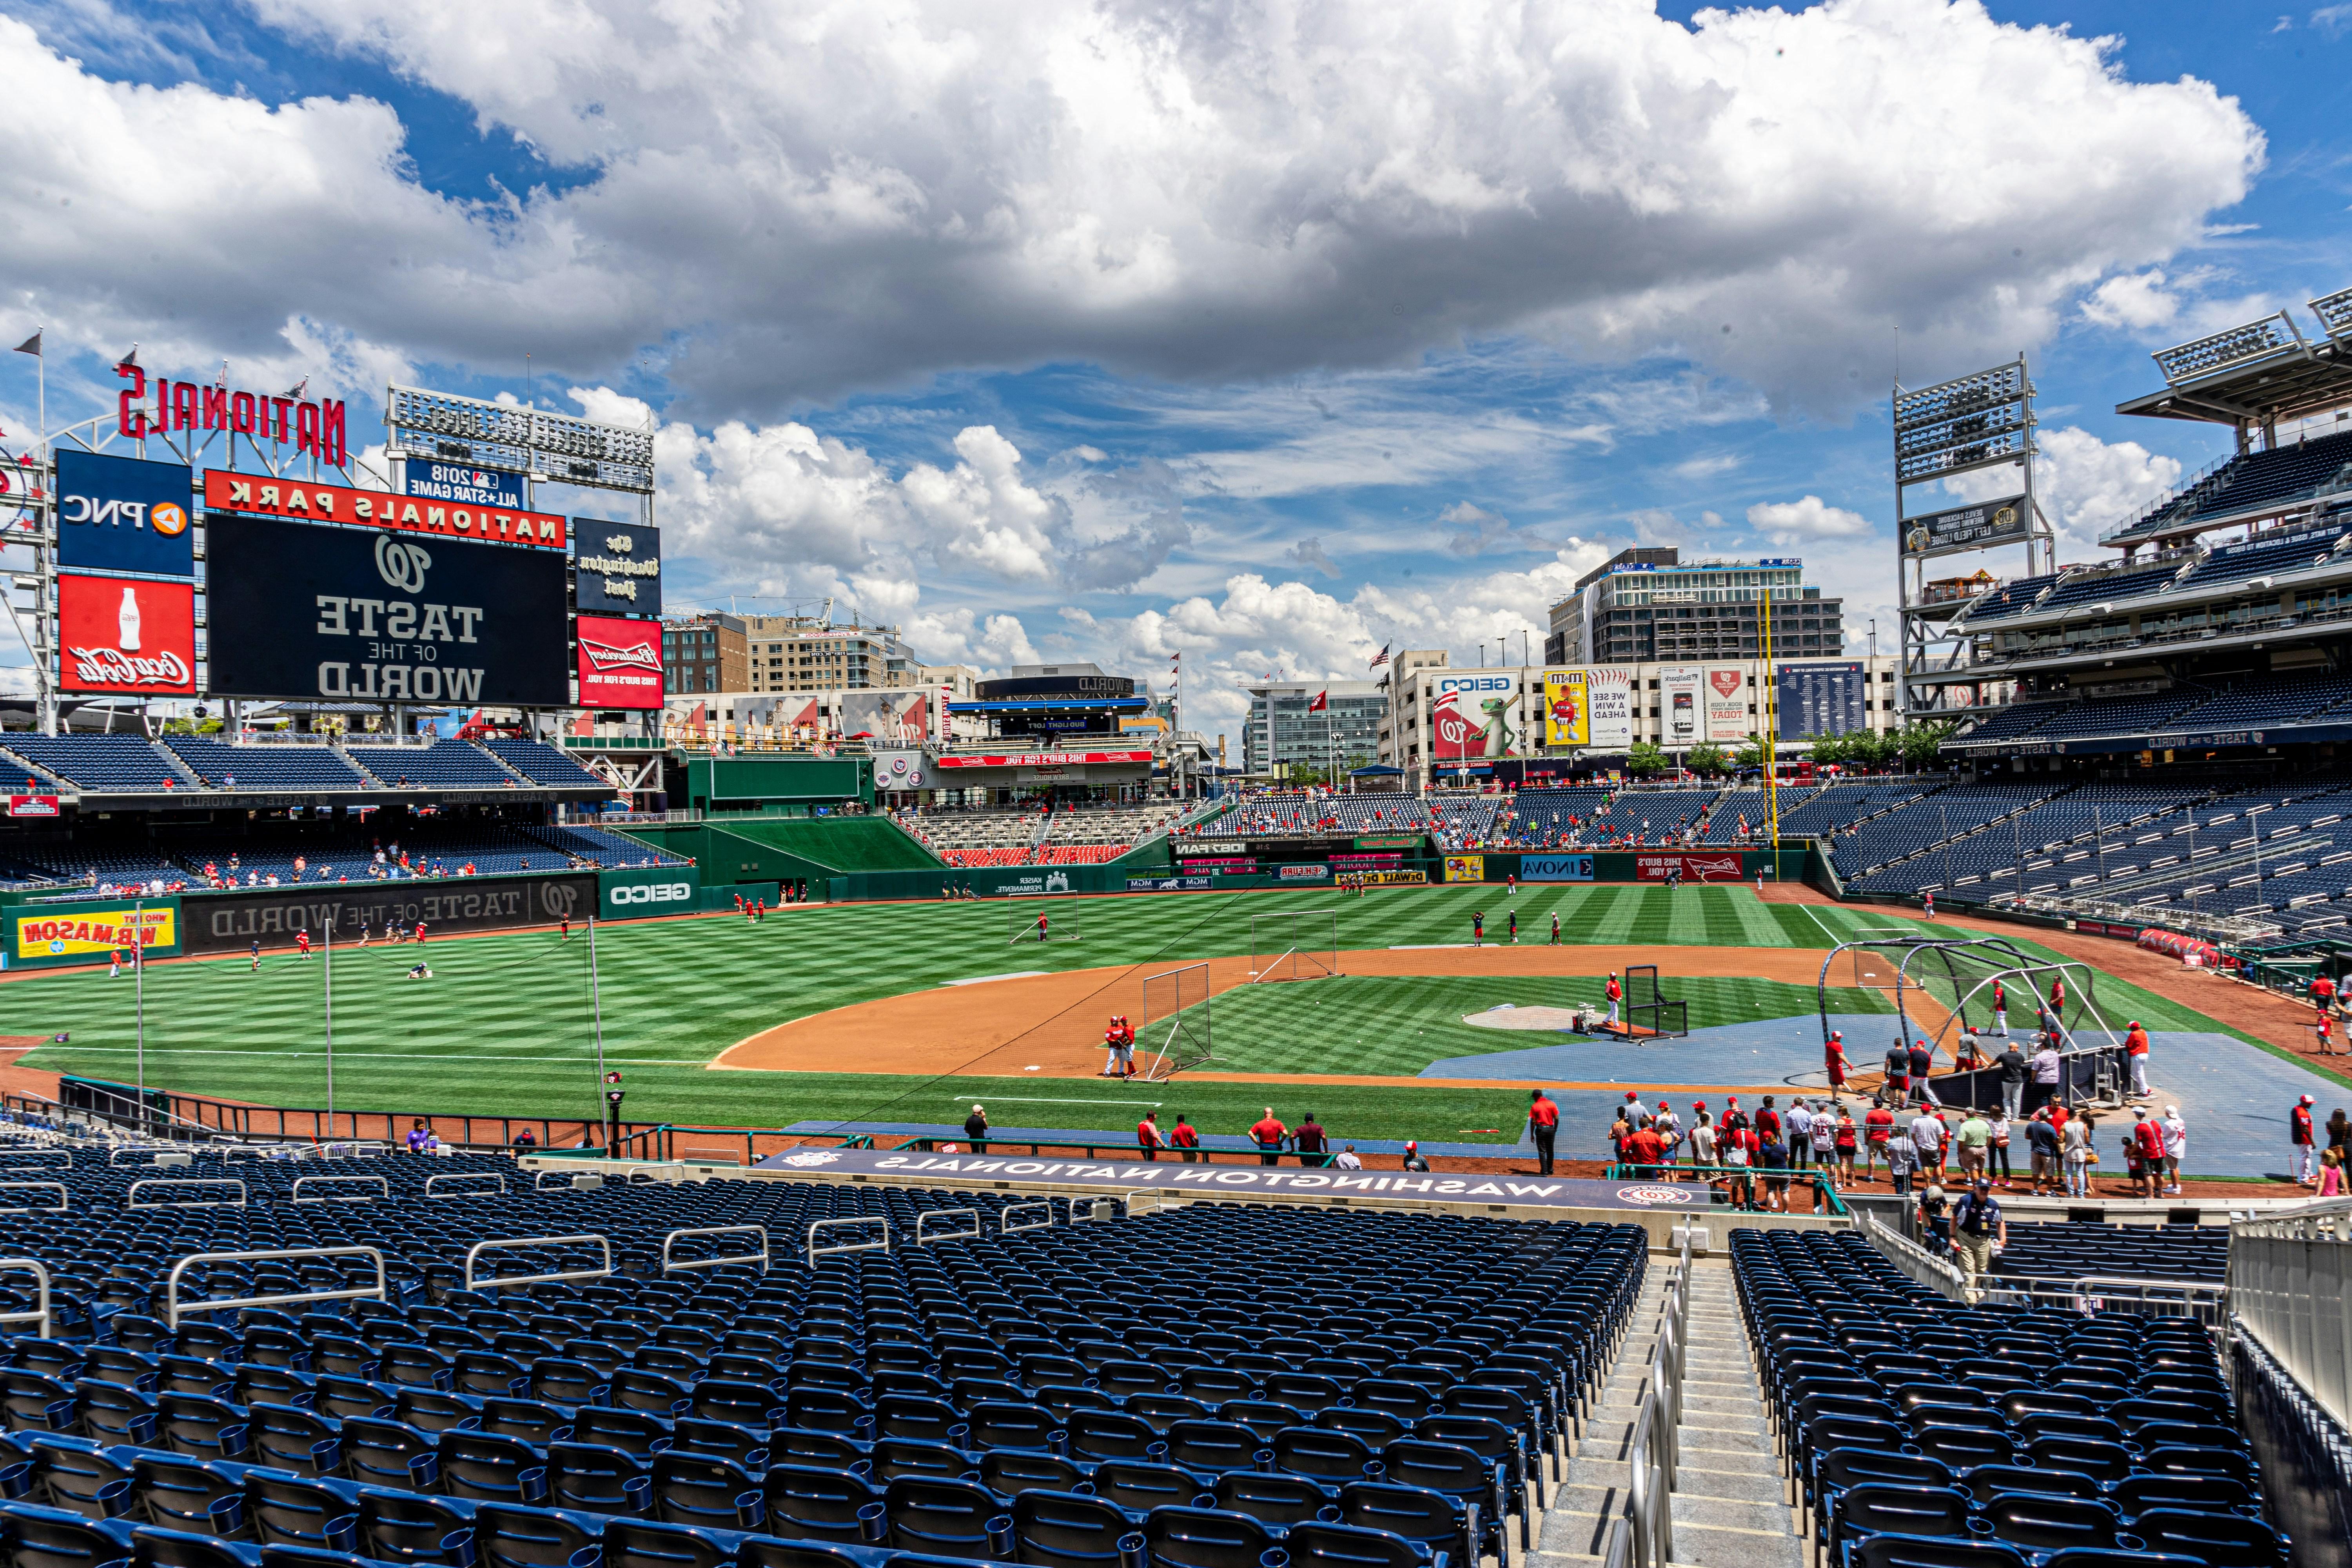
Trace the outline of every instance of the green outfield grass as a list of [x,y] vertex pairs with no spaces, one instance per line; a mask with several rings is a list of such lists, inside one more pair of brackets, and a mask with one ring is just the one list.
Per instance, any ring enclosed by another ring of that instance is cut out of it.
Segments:
[[[1438,1060],[1559,1044],[1559,1036],[1474,1026],[1464,1016],[1501,1005],[1559,1006],[1582,998],[1601,1006],[1605,975],[1579,977],[1417,977],[1348,975],[1308,983],[1238,987],[1209,1003],[1216,1071],[1297,1074],[1412,1076]],[[1668,996],[1685,1002],[1693,1029],[1815,1013],[1818,1000],[1812,988],[1764,980],[1668,975],[1663,986]],[[1876,991],[1832,989],[1829,1008],[1840,1013],[1892,1013],[1892,1002]]]
[[[1472,910],[1485,910],[1490,936],[1516,907],[1525,940],[1541,941],[1557,909],[1569,942],[1817,948],[1887,918],[1866,910],[1761,904],[1748,888],[1533,887],[1508,900],[1498,887],[1435,888],[1350,898],[1322,890],[1087,900],[1075,910],[1082,942],[1009,944],[1003,902],[865,905],[778,911],[756,928],[730,917],[606,924],[597,933],[604,1058],[626,1071],[631,1120],[776,1127],[804,1119],[956,1121],[955,1104],[996,1098],[999,1122],[1107,1129],[1132,1123],[1139,1093],[1082,1082],[704,1071],[703,1064],[746,1036],[797,1016],[968,977],[1249,953],[1253,913],[1332,909],[1340,949],[1466,942]],[[342,950],[334,962],[334,1101],[344,1109],[578,1117],[596,1106],[587,937],[533,931],[431,942],[432,981],[406,981],[415,949]],[[157,964],[146,975],[145,1073],[150,1085],[299,1108],[326,1102],[325,963],[271,953],[255,974],[245,957]],[[40,973],[0,984],[0,1034],[71,1036],[26,1058],[26,1066],[129,1080],[136,1061],[132,980],[97,969]],[[1450,1136],[1518,1114],[1508,1095],[1437,1088],[1318,1089],[1317,1110],[1370,1136]],[[1399,1068],[1286,1063],[1227,1070],[1413,1071],[1436,1057],[1508,1047],[1510,1037],[1460,1026],[1458,1014],[1517,995],[1486,985],[1469,999],[1431,992],[1402,1006],[1472,1039]],[[1265,1104],[1263,1089],[1195,1082],[1151,1095],[1208,1124],[1239,1131]],[[1704,1000],[1696,981],[1675,984],[1695,1003],[1693,1022],[1727,1021],[1782,991],[1790,1012],[1811,1010],[1799,988],[1733,981]],[[2218,1026],[2109,980],[2099,988],[2158,1028]],[[1271,989],[1251,1007],[1313,1007],[1318,983]]]

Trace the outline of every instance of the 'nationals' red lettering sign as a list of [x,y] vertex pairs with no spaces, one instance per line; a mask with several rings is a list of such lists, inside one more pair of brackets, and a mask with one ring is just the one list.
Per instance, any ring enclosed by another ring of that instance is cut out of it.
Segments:
[[354,524],[406,531],[447,535],[487,542],[507,542],[562,551],[567,545],[567,520],[562,516],[490,507],[456,505],[429,500],[223,469],[205,471],[205,503],[208,509],[305,521]]

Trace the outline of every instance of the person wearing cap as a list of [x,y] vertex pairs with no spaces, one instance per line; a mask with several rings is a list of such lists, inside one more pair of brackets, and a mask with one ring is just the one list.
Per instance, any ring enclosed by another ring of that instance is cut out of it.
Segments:
[[1694,1101],[1694,1123],[1689,1135],[1693,1165],[1701,1168],[1716,1164],[1717,1133],[1704,1101]]
[[2164,1154],[2163,1190],[2167,1195],[2179,1195],[2180,1192],[2180,1169],[2184,1158],[2188,1131],[2177,1105],[2168,1104],[2165,1107],[2161,1126]]
[[1662,1099],[1658,1103],[1654,1121],[1661,1145],[1661,1175],[1669,1180],[1678,1179],[1675,1170],[1684,1136],[1679,1119],[1673,1113],[1669,1105]]
[[1401,1166],[1404,1171],[1427,1173],[1431,1168],[1425,1157],[1421,1153],[1416,1141],[1409,1141],[1406,1145]]
[[2163,1183],[2164,1144],[2161,1124],[2150,1119],[2146,1107],[2134,1107],[2135,1121],[2127,1135],[2131,1153],[2135,1159],[2142,1189],[2138,1195],[2152,1199],[2157,1196]]
[[1843,1044],[1842,1033],[1833,1030],[1825,1043],[1825,1064],[1830,1090],[1833,1102],[1841,1099],[1845,1086],[1849,1064]]
[[1884,1091],[1897,1109],[1908,1103],[1910,1090],[1910,1051],[1899,1037],[1888,1047],[1884,1063]]
[[2316,1181],[2316,1161],[2312,1108],[2314,1098],[2306,1094],[2301,1097],[2291,1113],[2291,1138],[2292,1154],[2289,1174],[2301,1184],[2313,1186]]
[[991,1127],[982,1105],[975,1102],[963,1124],[963,1130],[970,1142],[971,1152],[982,1153],[986,1152],[986,1136]]
[[1605,991],[1608,1005],[1607,1022],[1612,1025],[1618,1022],[1620,1002],[1623,994],[1615,971],[1611,971],[1608,976]]
[[1916,1038],[1909,1049],[1907,1057],[1911,1091],[1916,1101],[1919,1104],[1940,1107],[1941,1102],[1928,1082],[1933,1062],[1933,1051],[1925,1038]]
[[2151,1095],[2147,1079],[2147,1064],[2149,1043],[2147,1032],[2137,1020],[2132,1020],[2128,1026],[2125,1042],[2131,1079],[2131,1094],[2134,1099],[2148,1099]]
[[1953,1246],[1962,1270],[1966,1298],[1972,1306],[1979,1298],[1979,1279],[1991,1277],[1993,1254],[2006,1246],[2006,1222],[1998,1201],[1992,1197],[1988,1178],[1979,1175],[1952,1210]]
[[2010,1032],[2008,1027],[2005,988],[2002,982],[1997,978],[1992,982],[1991,995],[1991,1005],[1995,1035],[2006,1038]]

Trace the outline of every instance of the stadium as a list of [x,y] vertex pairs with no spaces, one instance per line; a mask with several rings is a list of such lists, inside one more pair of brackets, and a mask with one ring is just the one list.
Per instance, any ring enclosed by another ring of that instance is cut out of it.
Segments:
[[120,405],[55,431],[6,469],[37,688],[0,731],[0,1546],[19,1568],[940,1568],[983,1562],[1071,1568],[2338,1568],[2352,1555],[2352,309],[2350,290],[2168,349],[2117,416],[2221,426],[2234,449],[2068,563],[2037,490],[2037,389],[2024,357],[1891,396],[1899,651],[1844,660],[1841,609],[1790,556],[1697,561],[1646,543],[1601,563],[1558,602],[1545,661],[1463,668],[1418,648],[1348,690],[1346,765],[1325,680],[1255,682],[1264,736],[1230,769],[1145,678],[1045,655],[959,684],[897,663],[897,628],[855,627],[858,684],[825,608],[752,689],[721,692],[719,616],[665,620],[655,428],[392,382],[376,447],[337,398],[258,395],[121,361]]

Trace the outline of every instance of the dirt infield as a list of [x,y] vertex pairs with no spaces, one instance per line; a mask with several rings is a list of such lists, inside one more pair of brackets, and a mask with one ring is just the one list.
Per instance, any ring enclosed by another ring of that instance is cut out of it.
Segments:
[[[710,1065],[718,1069],[928,1075],[1090,1077],[1100,1073],[1104,1021],[1114,1013],[1142,1020],[1144,980],[1198,960],[1160,962],[991,980],[899,994],[818,1014],[761,1032],[722,1052]],[[1660,965],[1662,983],[1686,976],[1755,978],[1810,986],[1819,978],[1826,949],[1508,945],[1360,950],[1338,954],[1339,969],[1345,974],[1411,977],[1507,977],[1591,976],[1644,963]],[[1222,994],[1250,981],[1252,960],[1237,955],[1209,959],[1212,994]],[[1318,1075],[1313,1082],[1429,1086],[1422,1079]],[[1296,1082],[1285,1075],[1192,1073],[1187,1076],[1237,1081]],[[1449,1079],[1454,1087],[1490,1087]]]

